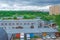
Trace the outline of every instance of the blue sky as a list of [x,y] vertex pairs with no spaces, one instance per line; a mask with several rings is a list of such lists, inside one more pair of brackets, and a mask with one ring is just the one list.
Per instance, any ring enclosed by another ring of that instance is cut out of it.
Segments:
[[13,9],[16,10],[48,10],[51,5],[60,4],[60,0],[0,0],[0,9],[2,9],[9,10],[7,9],[11,10]]

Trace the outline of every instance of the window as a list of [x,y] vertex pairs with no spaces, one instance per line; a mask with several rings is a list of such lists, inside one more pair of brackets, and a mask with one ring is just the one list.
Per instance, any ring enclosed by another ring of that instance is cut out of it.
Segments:
[[34,28],[33,24],[30,28]]
[[4,25],[2,22],[1,25]]
[[42,26],[41,22],[40,24],[39,22],[38,28],[41,28]]
[[41,28],[41,26],[38,26],[38,28]]
[[15,23],[12,23],[12,25],[15,25]]
[[7,23],[4,24],[7,25]]
[[16,25],[19,25],[19,23],[16,23]]
[[42,26],[42,23],[40,23],[40,26]]
[[33,25],[35,23],[30,23]]
[[23,27],[22,26],[18,26],[18,27],[15,28],[17,29],[23,29]]
[[28,25],[30,24],[28,23],[27,23]]
[[26,23],[23,24],[26,25]]
[[11,25],[11,23],[8,24]]
[[13,30],[15,27],[12,27]]

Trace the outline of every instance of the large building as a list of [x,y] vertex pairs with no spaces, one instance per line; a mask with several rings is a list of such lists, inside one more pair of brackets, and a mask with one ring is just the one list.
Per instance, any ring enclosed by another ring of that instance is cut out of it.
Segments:
[[54,5],[50,7],[49,10],[49,14],[52,15],[59,15],[60,13],[60,5]]
[[[13,39],[15,36],[21,39],[21,40],[25,40],[24,39],[25,34],[27,38],[25,39],[27,40],[31,40],[29,39],[35,35],[37,35],[41,38],[45,38],[43,36],[47,37],[46,38],[50,37],[51,38],[55,37],[55,32],[58,32],[57,29],[47,26],[49,25],[46,25],[49,24],[44,21],[40,19],[22,19],[16,20],[12,19],[10,20],[0,20],[0,27],[1,27],[6,31],[8,35],[8,39],[10,40],[14,40]],[[45,24],[45,23],[46,23],[46,24]]]

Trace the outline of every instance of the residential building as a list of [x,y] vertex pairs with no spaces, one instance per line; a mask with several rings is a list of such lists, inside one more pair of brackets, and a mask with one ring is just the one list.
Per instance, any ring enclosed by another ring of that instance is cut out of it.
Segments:
[[[20,35],[20,38],[24,40],[24,38],[25,34],[27,38],[25,39],[30,40],[31,35],[33,37],[35,35],[41,35],[39,37],[43,38],[43,35],[47,36],[48,34],[50,37],[53,33],[54,36],[57,31],[58,33],[57,29],[52,28],[48,26],[46,28],[45,26],[45,22],[43,20],[39,19],[23,19],[15,20],[17,19],[14,19],[10,20],[0,20],[0,27],[1,27],[7,32],[8,36],[8,38],[9,40],[14,38],[16,36],[18,39]],[[23,33],[23,34],[22,35],[22,33]]]
[[60,5],[54,5],[50,7],[49,10],[49,14],[52,15],[59,15],[60,13]]

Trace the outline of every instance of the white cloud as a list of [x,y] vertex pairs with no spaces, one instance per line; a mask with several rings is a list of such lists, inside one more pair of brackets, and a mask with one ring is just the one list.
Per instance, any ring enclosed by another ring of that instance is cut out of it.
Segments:
[[21,4],[13,4],[12,6],[8,4],[4,3],[0,3],[0,10],[34,10],[43,11],[41,10],[45,11],[49,11],[48,10],[51,5],[45,6],[41,7],[43,6],[25,6]]

